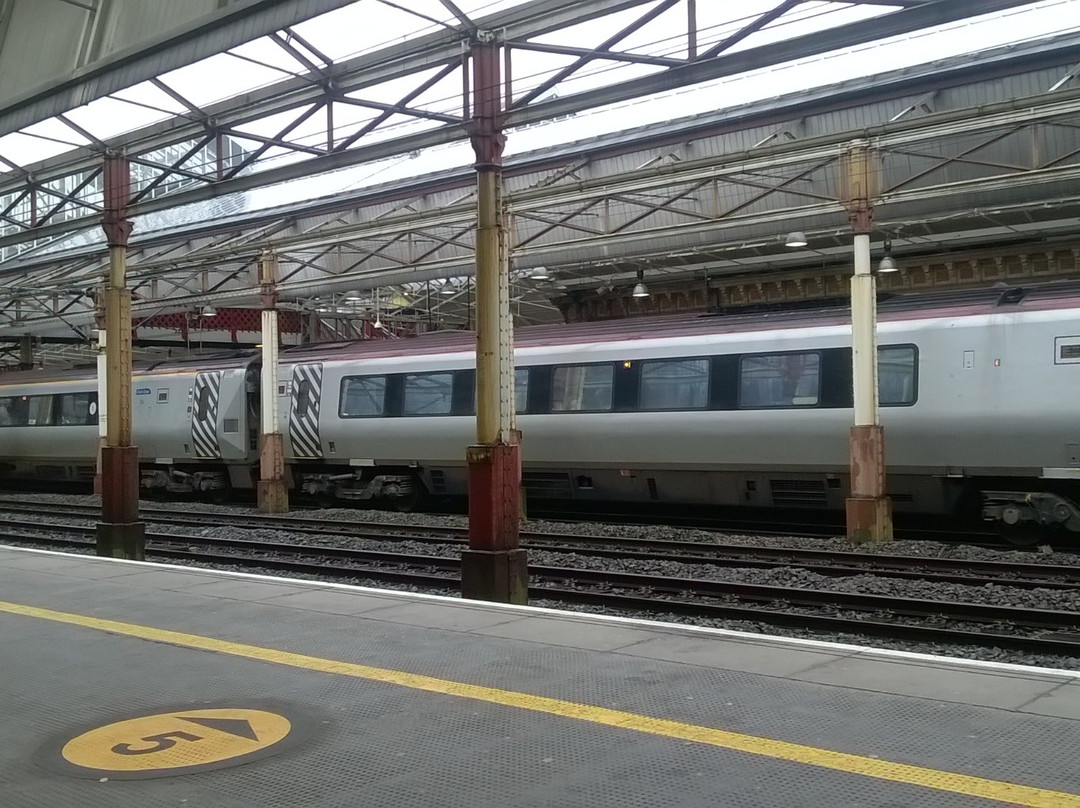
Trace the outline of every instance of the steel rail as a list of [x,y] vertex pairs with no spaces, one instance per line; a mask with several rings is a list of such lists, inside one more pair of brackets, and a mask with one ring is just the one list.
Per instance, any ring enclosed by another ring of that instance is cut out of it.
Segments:
[[[946,601],[830,590],[818,590],[769,585],[598,570],[530,565],[530,575],[543,579],[631,587],[682,594],[737,598],[756,602],[816,606],[824,605],[869,611],[886,610],[900,614],[987,622],[1010,621],[1029,626],[1080,628],[1080,613],[1010,606]],[[369,561],[401,567],[431,567],[453,571],[461,567],[459,558],[319,546],[266,543],[260,541],[167,534],[147,534],[147,540],[161,544],[241,549],[251,552],[288,554],[303,557],[321,557],[349,561]],[[81,534],[93,533],[95,529],[79,526],[65,526],[65,532]],[[33,541],[39,537],[9,535],[10,539]],[[260,556],[248,556],[251,561],[267,560]],[[198,552],[200,559],[208,554]],[[230,554],[220,558],[234,558]]]
[[[523,531],[521,535],[526,549],[603,557],[763,569],[795,567],[827,576],[865,575],[955,583],[976,586],[991,584],[1021,588],[1074,588],[1080,585],[1080,566],[961,559],[838,550],[819,550],[675,540]],[[281,530],[307,535],[321,535],[379,541],[403,540],[429,544],[466,544],[468,528],[455,526],[410,525],[378,522],[344,522],[251,514],[193,514],[183,511],[143,509],[143,516],[149,523]],[[52,505],[53,515],[85,516],[96,520],[100,512],[96,506]],[[277,552],[293,552],[298,545],[259,541],[216,539],[217,543],[234,542],[237,547],[256,545]],[[0,502],[0,511],[40,513],[39,507]],[[50,526],[39,522],[13,522],[7,519],[0,524],[34,530]],[[362,551],[346,548],[323,548],[327,555]],[[79,528],[91,534],[93,528]]]

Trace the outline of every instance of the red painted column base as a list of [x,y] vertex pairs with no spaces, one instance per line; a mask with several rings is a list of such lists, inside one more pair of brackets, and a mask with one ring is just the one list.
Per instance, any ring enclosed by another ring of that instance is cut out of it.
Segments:
[[145,549],[145,526],[139,519],[139,464],[137,446],[122,447],[103,447],[101,484],[102,506],[102,519],[97,526],[96,553],[100,556],[139,560],[143,560]]
[[283,436],[280,432],[261,436],[260,461],[260,478],[257,484],[257,506],[259,511],[265,513],[285,513],[289,511],[289,497],[284,474]]
[[853,542],[874,542],[891,541],[893,537],[892,503],[890,498],[886,496],[886,476],[884,454],[884,428],[879,425],[852,427],[850,435],[851,478],[851,495],[846,502],[847,537]]
[[467,447],[469,475],[469,549],[462,553],[462,595],[466,598],[520,604],[527,604],[528,588],[526,551],[519,547],[520,489],[521,474],[519,445],[515,444],[480,445]]

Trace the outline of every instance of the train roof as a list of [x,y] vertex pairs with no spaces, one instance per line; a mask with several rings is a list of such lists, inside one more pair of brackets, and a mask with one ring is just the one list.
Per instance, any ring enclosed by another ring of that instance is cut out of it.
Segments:
[[[850,303],[845,298],[796,304],[759,306],[701,313],[626,318],[617,320],[523,327],[515,330],[515,347],[524,348],[692,336],[696,334],[718,334],[850,324]],[[1014,311],[1080,308],[1080,282],[1070,281],[1019,287],[1001,285],[989,288],[918,294],[886,294],[879,297],[878,320],[883,322],[930,318],[956,318]],[[280,355],[284,362],[308,362],[323,359],[339,360],[437,353],[468,353],[475,349],[475,331],[456,330],[432,332],[416,336],[372,340],[319,343],[287,349]]]
[[[516,347],[522,348],[684,337],[699,334],[719,334],[840,325],[850,323],[850,304],[845,298],[796,304],[765,305],[701,313],[638,317],[607,321],[522,327],[515,332]],[[931,318],[956,318],[1007,312],[1080,308],[1080,280],[1019,287],[1000,285],[988,288],[914,294],[883,294],[878,299],[878,320],[884,322]],[[469,353],[475,349],[475,332],[459,330],[432,332],[416,336],[389,339],[319,343],[282,350],[281,361],[288,363],[446,353]],[[133,373],[173,373],[245,367],[259,359],[258,350],[246,349],[134,365]],[[93,378],[97,367],[89,365],[65,370],[33,370],[0,374],[0,385]]]
[[[149,373],[173,373],[236,368],[249,364],[261,354],[257,349],[238,349],[209,355],[203,355],[172,359],[133,363],[133,375]],[[41,369],[7,372],[0,375],[0,384],[5,385],[36,382],[61,381],[95,378],[97,374],[97,364],[85,364],[66,369]]]

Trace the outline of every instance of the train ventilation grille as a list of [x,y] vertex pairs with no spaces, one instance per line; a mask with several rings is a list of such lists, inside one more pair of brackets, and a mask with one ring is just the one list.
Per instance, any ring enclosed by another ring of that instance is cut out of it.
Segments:
[[773,504],[777,506],[798,507],[817,507],[826,505],[827,500],[824,481],[808,480],[770,480]]
[[447,491],[444,471],[439,470],[435,470],[430,473],[432,492],[436,494],[441,494]]
[[570,498],[572,490],[570,476],[562,473],[528,472],[523,474],[522,482],[529,495],[538,498]]

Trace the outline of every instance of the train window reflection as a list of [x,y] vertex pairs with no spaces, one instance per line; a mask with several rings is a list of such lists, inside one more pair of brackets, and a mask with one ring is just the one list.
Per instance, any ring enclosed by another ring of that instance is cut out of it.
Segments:
[[916,397],[916,351],[914,346],[892,346],[878,348],[878,359],[879,405],[891,406],[914,404]]
[[553,369],[551,412],[582,411],[607,411],[611,409],[614,368],[609,364],[563,366]]
[[529,373],[527,368],[517,368],[515,371],[515,409],[516,413],[522,413],[527,409]]
[[447,414],[451,412],[452,404],[453,374],[447,371],[446,373],[415,374],[406,375],[404,383],[403,416],[417,416]]
[[32,426],[37,425],[51,425],[53,421],[52,410],[52,395],[46,396],[33,396],[29,398],[28,409],[28,424]]
[[311,394],[311,383],[306,379],[302,379],[297,388],[295,409],[297,417],[302,419],[307,417],[310,404]]
[[386,376],[369,376],[367,377],[346,377],[342,382],[342,389],[340,411],[341,417],[381,416],[384,412],[385,406]]
[[23,426],[27,425],[28,410],[27,407],[28,401],[27,397],[8,397],[0,400],[0,426]]
[[204,384],[199,389],[198,398],[196,404],[196,416],[198,420],[204,422],[208,419],[210,412],[210,389],[208,385]]
[[707,407],[709,386],[709,361],[705,359],[647,360],[641,364],[640,408],[646,410],[677,409],[699,409]]
[[87,425],[96,423],[96,393],[82,393],[64,394],[59,396],[59,425]]
[[739,404],[745,408],[794,407],[817,406],[819,399],[820,375],[820,358],[818,353],[789,353],[772,355],[754,355],[742,357],[740,365],[740,381]]

